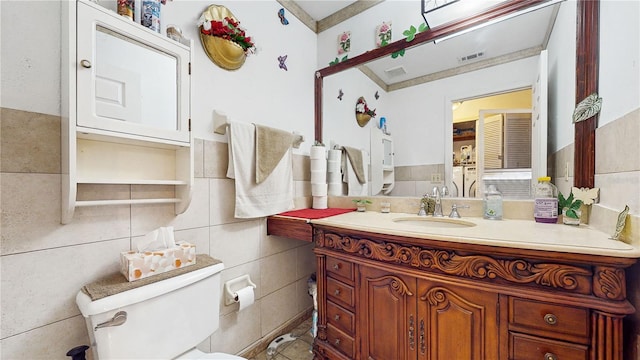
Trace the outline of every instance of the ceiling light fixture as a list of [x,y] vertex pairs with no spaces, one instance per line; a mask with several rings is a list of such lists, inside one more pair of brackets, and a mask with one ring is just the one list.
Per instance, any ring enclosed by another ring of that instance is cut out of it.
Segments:
[[485,22],[479,24],[452,34],[447,35],[441,38],[434,40],[435,44],[482,28],[494,24],[528,13],[549,6],[553,5],[560,2],[565,0],[550,0],[521,10],[507,15],[502,17],[493,19],[489,21]]

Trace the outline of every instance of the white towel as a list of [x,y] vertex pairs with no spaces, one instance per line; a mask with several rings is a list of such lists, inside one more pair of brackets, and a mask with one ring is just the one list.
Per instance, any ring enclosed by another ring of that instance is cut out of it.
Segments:
[[[365,183],[361,184],[352,166],[351,162],[346,159],[342,163],[344,167],[342,170],[343,174],[343,182],[347,183],[348,188],[347,193],[348,196],[368,196],[368,178],[366,169],[363,173],[365,179]],[[366,160],[367,156],[366,152],[362,151],[362,158]],[[343,157],[347,156],[346,152],[343,152]]]
[[235,218],[253,218],[267,216],[294,209],[294,193],[292,167],[292,158],[291,149],[288,150],[269,176],[259,184],[256,183],[255,131],[255,126],[251,124],[231,122],[228,129],[229,153],[229,163],[227,171],[227,177],[235,179],[235,189],[236,195]]

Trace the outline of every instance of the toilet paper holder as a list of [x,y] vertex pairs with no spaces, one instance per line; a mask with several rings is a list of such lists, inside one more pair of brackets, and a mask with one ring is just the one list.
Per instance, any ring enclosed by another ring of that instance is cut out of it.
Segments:
[[225,298],[225,305],[230,305],[238,301],[238,296],[236,292],[241,289],[250,286],[254,288],[257,288],[256,284],[251,281],[249,275],[244,275],[237,278],[227,281],[224,286]]

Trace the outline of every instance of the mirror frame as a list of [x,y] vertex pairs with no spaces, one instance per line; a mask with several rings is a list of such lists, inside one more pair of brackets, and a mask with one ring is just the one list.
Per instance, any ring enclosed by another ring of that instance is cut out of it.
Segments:
[[[323,137],[322,96],[323,78],[364,64],[381,57],[388,56],[400,50],[420,45],[472,27],[493,19],[508,15],[550,0],[511,0],[473,16],[445,24],[417,34],[412,42],[401,39],[379,48],[364,53],[340,63],[319,70],[315,72],[314,95],[314,121],[315,141],[322,142]],[[599,31],[599,12],[600,0],[577,0],[576,65],[576,78],[575,105],[589,95],[598,91]],[[574,151],[574,186],[593,188],[595,171],[595,130],[597,126],[598,113],[596,115],[584,121],[575,124],[574,148],[581,151]]]

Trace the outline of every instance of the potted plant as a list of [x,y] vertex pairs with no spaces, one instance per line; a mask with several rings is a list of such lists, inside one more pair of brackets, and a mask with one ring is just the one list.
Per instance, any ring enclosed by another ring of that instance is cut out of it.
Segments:
[[565,199],[561,192],[558,195],[558,201],[559,213],[561,210],[563,224],[572,225],[580,225],[581,210],[582,200],[574,200],[573,192]]
[[372,202],[366,199],[353,199],[352,201],[356,204],[358,213],[359,212],[365,212],[366,210],[366,205],[371,203]]

